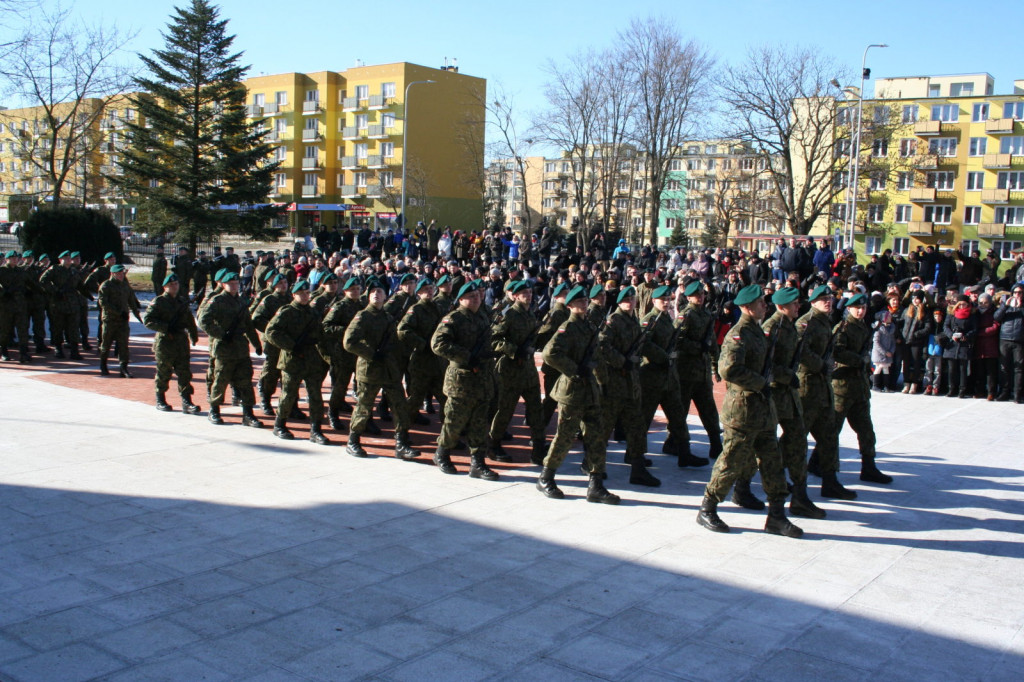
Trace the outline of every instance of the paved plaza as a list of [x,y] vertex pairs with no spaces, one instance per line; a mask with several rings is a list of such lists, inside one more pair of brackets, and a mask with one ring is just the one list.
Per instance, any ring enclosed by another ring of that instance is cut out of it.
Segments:
[[[228,427],[180,414],[177,395],[168,394],[176,412],[162,415],[152,408],[151,357],[141,335],[131,348],[140,367],[135,380],[96,377],[95,362],[21,366],[6,363],[0,373],[0,679],[7,681],[140,680],[747,680],[1024,680],[1024,474],[1021,469],[1024,412],[1018,404],[887,394],[873,396],[880,468],[896,477],[892,487],[857,482],[855,436],[843,430],[843,480],[861,495],[855,502],[823,502],[828,520],[797,520],[807,533],[799,541],[763,534],[764,516],[724,503],[720,512],[734,532],[722,536],[699,528],[694,519],[710,469],[678,469],[674,458],[652,453],[661,489],[629,487],[620,443],[611,444],[609,488],[624,497],[619,507],[587,504],[578,445],[559,475],[567,500],[548,500],[533,488],[538,469],[529,465],[520,413],[516,420],[516,464],[495,466],[503,478],[495,483],[442,475],[430,464],[433,428],[412,434],[421,459],[408,464],[388,456],[385,440],[367,439],[376,457],[360,461],[343,454],[344,435],[330,433],[334,447],[276,440],[269,432],[238,427],[238,408],[225,409]],[[694,452],[704,454],[707,440],[693,415]],[[664,429],[651,434],[651,451],[658,454]]]

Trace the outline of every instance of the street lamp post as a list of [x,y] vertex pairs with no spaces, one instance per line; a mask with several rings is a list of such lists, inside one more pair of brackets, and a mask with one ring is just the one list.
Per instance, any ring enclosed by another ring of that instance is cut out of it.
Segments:
[[410,81],[405,88],[405,98],[403,104],[403,132],[402,155],[401,205],[401,215],[403,229],[407,225],[406,210],[406,175],[408,154],[407,143],[408,121],[408,107],[409,91],[412,86],[418,84],[429,84],[437,82],[433,80]]
[[855,139],[851,141],[851,152],[853,156],[852,170],[850,174],[850,184],[847,190],[851,197],[847,218],[849,222],[848,239],[849,248],[855,248],[854,238],[859,174],[859,158],[861,138],[864,94],[864,86],[866,78],[866,58],[869,50],[874,47],[887,48],[888,44],[871,44],[866,47],[862,58],[861,81],[860,90],[858,94],[857,120],[855,134]]

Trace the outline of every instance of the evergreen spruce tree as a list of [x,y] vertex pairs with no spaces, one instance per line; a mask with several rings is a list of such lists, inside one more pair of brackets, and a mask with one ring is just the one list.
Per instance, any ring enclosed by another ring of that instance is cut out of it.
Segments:
[[219,9],[204,0],[193,0],[186,9],[176,7],[164,35],[165,47],[141,58],[147,73],[134,81],[140,91],[131,98],[140,118],[129,126],[131,143],[119,162],[124,176],[112,179],[139,202],[138,224],[160,234],[174,232],[177,241],[195,251],[197,241],[211,241],[221,234],[239,234],[257,238],[276,237],[279,231],[269,228],[269,221],[279,210],[269,205],[242,211],[217,209],[217,205],[265,205],[278,164],[268,162],[273,149],[262,141],[265,135],[257,122],[247,122],[245,109],[246,89],[241,81],[248,67],[238,64],[242,54],[230,51],[235,36],[226,35],[227,20],[219,20]]
[[683,220],[678,218],[676,224],[668,238],[668,244],[674,247],[687,246],[688,244],[688,237],[686,228],[683,225]]

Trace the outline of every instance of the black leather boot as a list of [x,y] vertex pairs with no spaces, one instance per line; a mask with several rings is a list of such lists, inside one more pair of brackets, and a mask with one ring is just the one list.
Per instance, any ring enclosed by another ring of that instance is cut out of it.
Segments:
[[486,463],[484,455],[480,454],[474,454],[471,458],[471,467],[469,473],[469,477],[474,478],[480,478],[489,481],[495,481],[499,479],[498,473],[489,468]]
[[360,436],[350,432],[346,447],[346,452],[353,457],[362,458],[366,458],[369,456],[365,449],[362,446],[360,442]]
[[844,487],[839,481],[837,476],[837,472],[823,472],[822,476],[821,493],[822,497],[827,498],[849,500],[857,499],[857,493]]
[[19,348],[19,364],[29,364],[31,361],[31,355],[27,346]]
[[200,408],[192,402],[190,396],[182,396],[182,412],[186,414],[195,415],[200,413]]
[[550,468],[544,468],[536,484],[537,489],[543,493],[547,497],[554,499],[564,499],[564,494],[557,486],[555,480],[555,470]]
[[597,474],[591,473],[586,498],[588,502],[615,505],[619,504],[620,498],[606,489],[603,482],[604,476],[599,473]]
[[276,413],[272,405],[270,397],[265,393],[260,393],[260,408],[264,415],[270,417],[275,417]]
[[331,428],[337,431],[345,431],[345,425],[340,419],[337,411],[333,409],[328,409],[328,421]]
[[82,342],[81,345],[82,349],[88,352],[92,352],[92,347],[90,343],[86,337]]
[[675,441],[674,435],[669,432],[662,446],[662,454],[679,454],[678,444]]
[[55,359],[64,359],[65,355],[63,351],[63,344],[54,344],[55,354]]
[[688,451],[679,454],[677,458],[677,466],[681,468],[690,467],[701,467],[705,466],[709,463],[709,459],[695,456]]
[[717,512],[717,501],[705,494],[697,518],[697,523],[702,526],[712,531],[722,533],[726,533],[730,532],[729,526],[721,520]]
[[661,481],[649,472],[641,459],[634,459],[631,464],[631,470],[629,480],[629,484],[651,487],[660,487]]
[[283,440],[294,440],[294,435],[287,427],[286,420],[279,416],[278,416],[275,422],[273,430],[273,435]]
[[156,409],[163,412],[170,412],[174,409],[166,402],[165,391],[156,391]]
[[731,499],[734,504],[747,509],[758,511],[765,509],[765,503],[758,498],[752,493],[749,479],[738,479],[735,483]]
[[395,441],[395,457],[402,460],[407,461],[413,460],[418,456],[418,452],[413,449],[410,445],[408,435],[407,433],[397,433]]
[[791,489],[790,513],[794,516],[816,519],[822,519],[826,518],[826,512],[816,506],[808,496],[806,483],[794,484]]
[[81,361],[85,359],[83,357],[80,353],[76,344],[72,344],[70,347],[69,359]]
[[103,376],[107,376],[110,374],[108,366],[108,353],[101,352],[99,360],[100,370],[100,374]]
[[862,455],[862,466],[860,476],[861,481],[883,484],[891,484],[894,479],[890,476],[885,474],[879,470],[875,464],[875,455]]
[[330,442],[321,430],[321,424],[318,422],[311,423],[309,441],[319,445],[329,445]]
[[769,502],[769,511],[765,526],[765,532],[772,534],[780,535],[793,538],[800,538],[803,534],[803,530],[791,523],[785,514],[785,500],[778,500]]
[[435,414],[436,412],[432,401],[430,397],[427,397],[424,402],[424,411],[428,414]]
[[[628,464],[633,464],[633,457],[628,451],[624,453],[623,459],[623,463]],[[651,466],[653,463],[653,461],[645,456],[646,455],[641,455],[639,459],[644,466]]]
[[119,374],[121,378],[133,378],[133,376],[129,370],[127,362],[121,362],[119,365]]
[[241,425],[253,428],[262,428],[263,424],[255,416],[253,412],[253,405],[242,406],[242,416]]
[[450,451],[439,444],[432,460],[442,473],[453,475],[459,473],[451,460]]
[[219,406],[211,406],[209,410],[208,418],[210,422],[216,425],[223,425],[224,422],[220,414],[220,410]]
[[497,462],[508,463],[513,461],[511,456],[503,449],[500,439],[491,439],[491,459]]
[[547,453],[547,445],[542,437],[541,439],[533,438],[531,445],[531,462],[535,465],[542,466]]

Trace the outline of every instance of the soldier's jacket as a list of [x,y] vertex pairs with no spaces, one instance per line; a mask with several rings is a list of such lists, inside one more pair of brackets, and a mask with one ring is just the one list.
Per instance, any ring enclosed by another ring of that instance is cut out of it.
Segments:
[[852,395],[858,392],[870,397],[870,355],[872,340],[872,331],[864,321],[849,316],[836,326],[834,350],[835,369],[832,376],[832,385],[835,395]]
[[713,349],[714,340],[712,315],[702,307],[688,303],[677,315],[675,324],[679,331],[676,343],[677,360],[676,365],[678,375],[681,381],[699,382],[710,380],[711,367],[710,354]]
[[397,291],[393,296],[386,301],[383,307],[393,318],[400,319],[411,306],[416,302],[415,296],[402,291]]
[[646,281],[636,286],[636,294],[637,300],[636,305],[636,309],[640,315],[645,316],[653,310],[652,296],[654,291],[658,288],[657,282],[647,283]]
[[316,294],[311,297],[310,306],[317,315],[321,321],[328,310],[334,302],[338,298],[337,293],[328,293],[326,288],[321,287],[317,290]]
[[431,339],[442,317],[441,313],[433,299],[421,299],[408,309],[398,325],[398,335],[400,339],[411,354],[409,370],[425,373],[442,372],[444,363],[431,349]]
[[186,300],[180,297],[173,297],[166,292],[155,298],[147,308],[143,318],[143,323],[147,328],[156,332],[153,348],[155,352],[159,352],[166,344],[173,343],[178,346],[188,337],[195,343],[198,337],[198,329],[189,305]]
[[[597,334],[583,315],[571,314],[568,320],[561,325],[545,346],[543,354],[545,362],[560,373],[552,390],[552,397],[561,405],[574,409],[584,408],[589,406],[600,407],[600,389],[593,369],[597,367],[598,356],[597,345],[598,341]],[[591,367],[584,366],[589,354]]]
[[40,282],[44,290],[50,296],[51,304],[58,309],[65,309],[73,305],[77,309],[79,296],[77,289],[81,283],[80,279],[75,271],[58,263],[49,268],[42,276]]
[[379,384],[398,384],[402,379],[405,360],[401,356],[396,332],[397,328],[396,322],[383,308],[377,309],[371,304],[356,313],[346,330],[343,339],[344,349],[358,356],[356,368],[356,381]]
[[101,284],[99,290],[99,304],[103,321],[128,321],[130,313],[139,314],[139,303],[127,280],[120,281],[110,278]]
[[245,302],[238,296],[223,290],[206,305],[200,315],[199,324],[211,339],[210,354],[218,358],[235,360],[249,357],[249,343],[258,349],[262,347]]
[[500,376],[510,372],[528,371],[536,373],[534,354],[536,347],[539,324],[536,318],[525,305],[516,301],[500,319],[496,319],[492,327],[492,341],[493,349],[498,356],[497,367]]
[[294,269],[291,265],[279,265],[277,268],[279,274],[283,275],[289,283],[289,288],[296,283],[297,275]]
[[799,338],[795,325],[788,317],[777,311],[763,324],[764,333],[768,336],[777,326],[778,330],[773,355],[773,367],[772,396],[778,419],[791,419],[802,414],[799,396],[793,384],[797,374],[792,368]]
[[280,309],[291,302],[292,298],[291,294],[287,292],[278,292],[271,290],[262,300],[252,313],[252,321],[255,328],[261,332],[265,332],[269,323]]
[[825,356],[832,333],[829,314],[812,309],[796,321],[798,336],[803,342],[798,375],[800,383],[800,395],[802,400],[815,400],[832,404],[832,390],[830,380],[832,368],[825,366]]
[[439,292],[435,295],[433,299],[441,315],[444,315],[450,312],[454,304],[452,297],[450,295]]
[[344,336],[348,326],[357,313],[362,309],[358,299],[351,299],[343,295],[335,300],[324,316],[322,323],[322,332],[319,346],[323,357],[330,362],[345,360],[347,355],[354,363],[355,355],[345,350],[343,343]]
[[450,362],[445,372],[444,393],[450,398],[489,401],[493,394],[493,383],[489,366],[491,362],[491,333],[489,321],[479,310],[475,313],[464,307],[458,307],[442,318],[430,341],[430,348],[437,355]]
[[266,327],[266,339],[281,350],[277,365],[282,371],[291,375],[306,377],[323,373],[324,367],[317,345],[321,332],[321,320],[310,304],[304,305],[295,300],[280,308]]
[[745,431],[755,431],[774,430],[777,425],[777,417],[774,405],[762,392],[766,385],[762,373],[769,342],[762,328],[754,318],[744,314],[736,324],[727,332],[719,361],[719,371],[726,384],[726,393],[721,414],[722,422],[729,427]]
[[647,337],[642,349],[643,360],[640,369],[640,378],[643,386],[663,386],[668,382],[677,377],[672,369],[675,350],[672,340],[675,328],[671,318],[671,314],[667,311],[661,313],[653,309],[642,318],[640,323],[642,331],[647,331]]
[[161,286],[166,276],[168,264],[166,258],[161,256],[154,259],[151,275],[151,281]]
[[268,283],[266,281],[265,274],[274,267],[265,262],[260,262],[255,266],[253,275],[254,279],[254,287],[257,291],[261,291],[266,288]]
[[180,286],[182,290],[188,290],[193,276],[193,265],[191,259],[187,256],[179,255],[174,257],[174,263],[172,269],[178,277],[180,282]]
[[265,288],[257,293],[253,298],[252,302],[249,305],[250,314],[254,317],[254,323],[255,321],[256,311],[265,298],[273,293],[273,290],[269,288]]
[[538,332],[537,347],[545,347],[555,333],[564,323],[570,316],[570,312],[563,302],[554,302],[544,319]]
[[[598,379],[606,395],[614,399],[630,399],[639,401],[641,397],[639,377],[639,366],[634,359],[627,358],[627,355],[640,338],[643,332],[635,316],[618,308],[608,317],[599,337],[599,341],[602,360],[598,368]],[[639,358],[639,345],[633,352]]]
[[588,306],[585,315],[586,319],[593,329],[599,329],[604,326],[605,320],[607,316],[607,309],[605,306],[592,302]]
[[202,320],[203,314],[217,297],[225,293],[225,290],[216,285],[209,296],[205,297],[202,303],[198,308],[196,316],[198,321]]
[[24,268],[28,276],[28,282],[29,286],[26,292],[26,296],[27,302],[30,308],[44,307],[46,303],[46,295],[40,283],[41,277],[45,269],[39,263],[35,263]]
[[92,295],[97,293],[104,282],[108,281],[112,277],[109,269],[105,264],[97,267],[86,277],[80,289],[81,293],[91,299]]
[[28,297],[33,293],[41,293],[40,286],[26,268],[16,267],[9,262],[0,267],[0,305],[0,309],[18,306],[27,305]]

